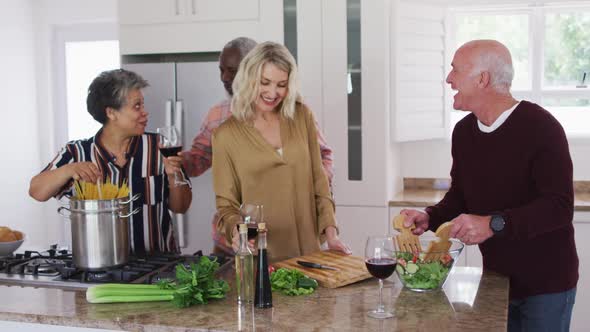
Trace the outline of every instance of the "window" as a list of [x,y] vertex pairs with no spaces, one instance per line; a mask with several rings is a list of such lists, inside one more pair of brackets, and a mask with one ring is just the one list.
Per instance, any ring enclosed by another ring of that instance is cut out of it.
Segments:
[[[540,104],[552,113],[560,122],[569,135],[590,135],[590,95],[590,90],[585,83],[586,77],[590,76],[590,6],[574,7],[536,6],[538,7],[470,10],[455,10],[451,20],[452,33],[450,53],[454,53],[456,49],[466,41],[474,39],[495,39],[505,44],[510,50],[513,57],[515,71],[512,92],[517,99],[526,99]],[[467,113],[456,111],[451,111],[451,125],[453,126]]]
[[110,22],[106,23],[84,23],[62,26],[56,26],[54,30],[53,65],[54,109],[52,130],[54,135],[55,149],[61,148],[65,142],[93,136],[101,126],[87,111],[86,102],[87,90],[91,82],[100,72],[120,67],[119,46],[116,23]]
[[87,138],[94,135],[102,125],[87,112],[86,101],[88,88],[93,79],[101,72],[106,70],[115,69],[120,67],[119,54],[119,44],[117,40],[103,41],[66,42],[65,51],[66,82],[68,129],[68,141],[78,139]]

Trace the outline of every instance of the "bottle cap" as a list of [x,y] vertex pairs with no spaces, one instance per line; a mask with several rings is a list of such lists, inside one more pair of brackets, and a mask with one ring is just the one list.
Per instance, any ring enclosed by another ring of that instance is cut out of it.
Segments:
[[247,233],[247,225],[243,223],[241,224],[239,224],[239,233]]
[[258,230],[265,230],[266,228],[265,223],[258,223]]

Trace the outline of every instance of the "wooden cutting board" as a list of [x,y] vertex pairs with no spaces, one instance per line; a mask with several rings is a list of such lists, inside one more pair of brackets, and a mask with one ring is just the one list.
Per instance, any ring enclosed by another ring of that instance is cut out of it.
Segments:
[[[328,288],[337,288],[359,281],[371,278],[370,274],[367,270],[365,265],[364,258],[356,256],[346,255],[333,251],[321,251],[312,254],[289,259],[273,264],[277,269],[282,267],[290,269],[295,269],[299,270],[309,277],[317,280],[320,286]],[[331,266],[339,269],[339,271],[325,269],[311,268],[304,267],[297,264],[297,260],[301,260]]]

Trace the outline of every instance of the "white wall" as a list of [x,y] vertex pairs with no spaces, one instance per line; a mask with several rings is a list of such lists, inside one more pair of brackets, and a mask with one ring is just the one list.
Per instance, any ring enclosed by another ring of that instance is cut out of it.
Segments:
[[0,54],[0,71],[2,75],[0,82],[0,90],[2,105],[3,124],[0,128],[0,149],[2,153],[2,172],[0,172],[0,210],[2,214],[0,225],[5,225],[23,231],[27,237],[27,241],[36,241],[44,236],[44,227],[37,226],[42,220],[42,210],[40,204],[33,203],[28,197],[28,186],[30,177],[39,167],[39,156],[37,128],[38,124],[35,95],[36,97],[34,49],[33,0],[5,0],[0,4],[0,41],[4,48]]
[[3,0],[0,4],[0,42],[4,45],[0,57],[0,67],[2,75],[0,82],[0,96],[3,103],[2,108],[5,119],[0,138],[0,146],[3,157],[3,166],[0,175],[0,209],[2,213],[0,224],[22,230],[27,236],[25,248],[41,249],[52,243],[62,242],[64,238],[64,224],[55,211],[58,203],[54,200],[44,203],[37,202],[28,196],[29,179],[45,166],[64,142],[55,142],[54,120],[54,74],[53,44],[55,28],[65,25],[116,21],[116,0],[79,1],[75,0]]
[[[434,140],[411,142],[400,144],[401,148],[401,160],[402,164],[401,168],[403,177],[430,178],[449,178],[449,175],[452,162],[451,153],[451,144],[450,140],[441,139],[439,140]],[[570,152],[574,167],[574,180],[590,180],[590,138],[568,137]]]
[[[62,27],[107,22],[117,22],[117,0],[87,0],[83,1],[71,0],[34,0],[33,5],[35,28],[35,54],[37,85],[37,103],[42,106],[38,109],[39,123],[45,124],[39,127],[39,160],[37,168],[44,167],[54,156],[57,152],[66,142],[57,141],[55,131],[65,119],[58,119],[54,108],[59,104],[55,99],[57,86],[55,68],[58,68],[56,56],[56,31]],[[48,225],[46,238],[39,245],[45,246],[52,243],[58,243],[62,244],[70,242],[69,224],[55,212],[59,204],[53,199],[43,204],[45,216],[43,222]]]

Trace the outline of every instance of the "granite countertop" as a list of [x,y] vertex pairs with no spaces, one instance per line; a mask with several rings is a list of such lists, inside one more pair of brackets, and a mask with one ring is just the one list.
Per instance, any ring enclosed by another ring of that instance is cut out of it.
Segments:
[[[397,193],[389,203],[389,207],[425,207],[433,205],[439,202],[444,196],[447,190],[441,190],[417,188],[411,188],[409,189],[405,189],[401,192]],[[590,211],[590,192],[576,190],[574,197],[574,211]]]
[[68,326],[134,331],[234,331],[238,330],[279,331],[309,331],[313,330],[340,331],[356,330],[377,331],[466,331],[505,331],[507,327],[508,279],[493,272],[471,267],[455,267],[448,279],[443,291],[417,293],[403,289],[396,276],[385,282],[384,297],[386,307],[395,309],[395,318],[379,320],[368,317],[366,311],[374,309],[378,300],[378,283],[375,278],[337,289],[320,288],[310,296],[289,297],[273,293],[274,309],[259,309],[236,305],[235,294],[231,290],[226,299],[211,302],[207,305],[180,309],[167,302],[116,304],[90,304],[86,302],[84,292],[55,289],[7,286],[0,286],[0,320]]

